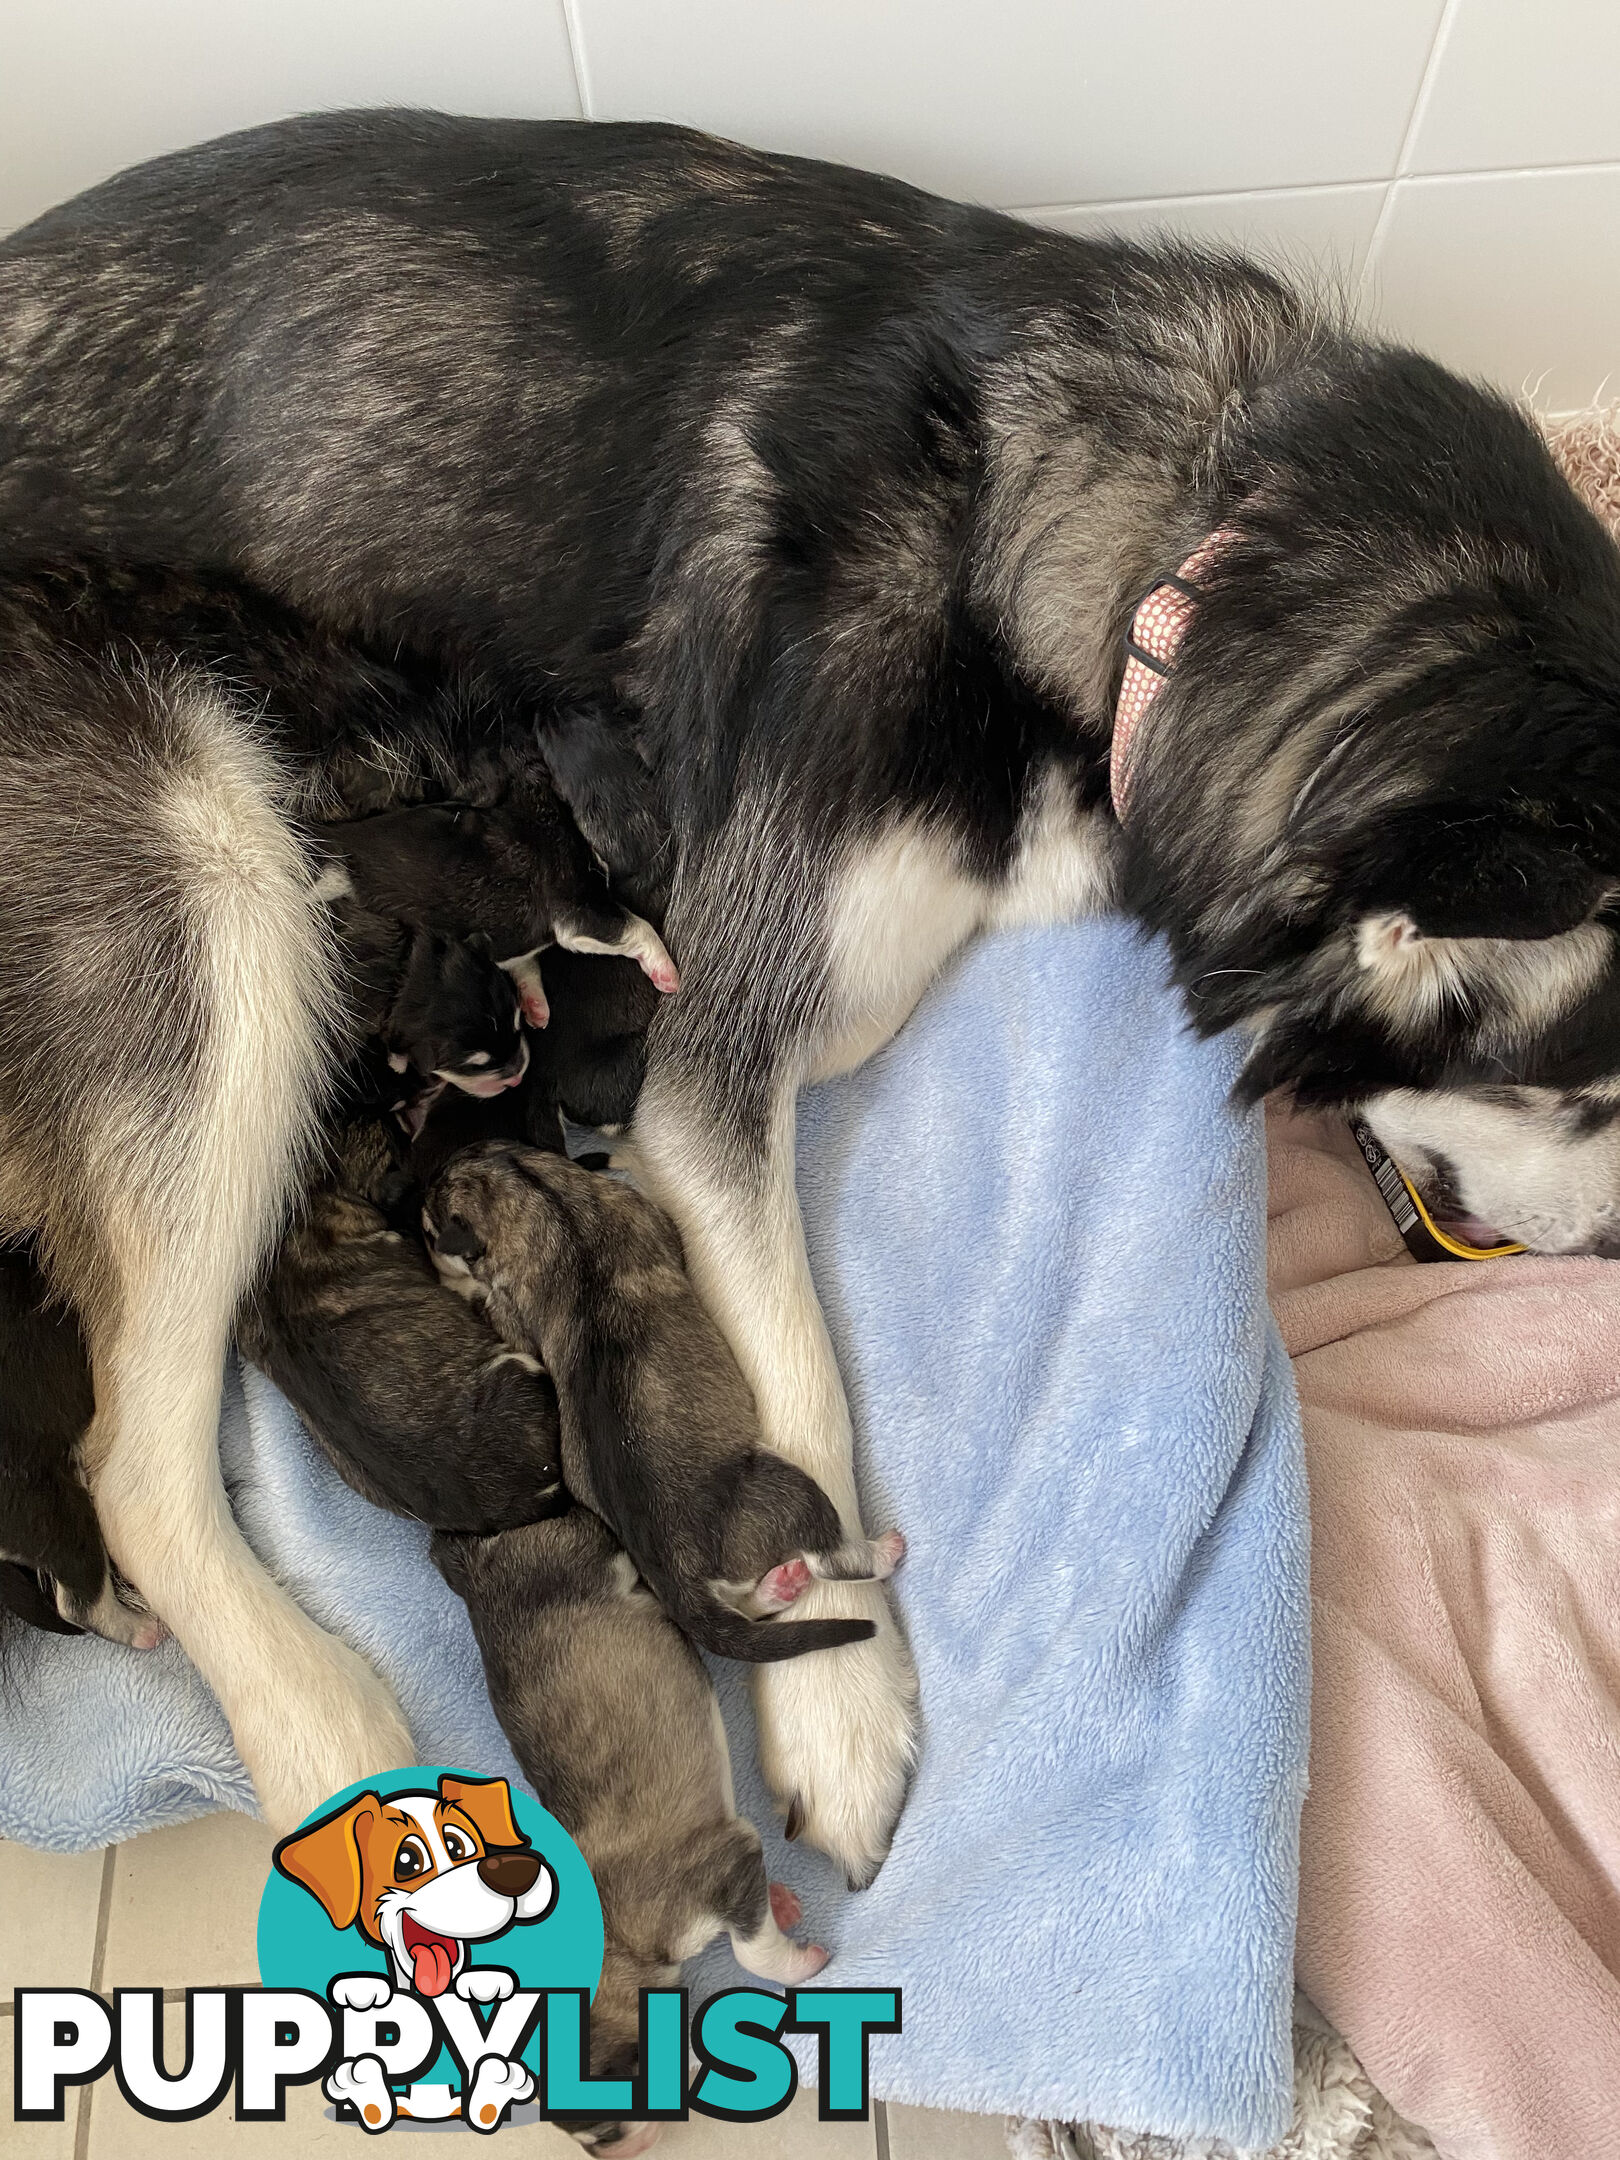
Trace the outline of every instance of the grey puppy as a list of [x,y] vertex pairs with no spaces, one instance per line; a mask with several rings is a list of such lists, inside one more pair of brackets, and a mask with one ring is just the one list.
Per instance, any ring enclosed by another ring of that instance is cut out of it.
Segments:
[[424,1219],[433,1260],[447,1280],[480,1306],[503,1339],[539,1357],[556,1382],[562,1413],[563,1460],[568,1488],[610,1523],[665,1608],[701,1646],[760,1664],[865,1638],[872,1623],[853,1619],[758,1624],[794,1601],[813,1580],[884,1580],[905,1552],[898,1531],[871,1541],[846,1531],[830,1499],[807,1473],[763,1445],[752,1397],[727,1345],[691,1286],[675,1225],[625,1179],[590,1171],[556,1154],[493,1142],[455,1156],[427,1191]]
[[[527,1777],[579,1846],[601,1896],[606,1956],[591,2013],[591,2070],[599,2078],[629,2078],[637,2068],[641,1990],[676,1984],[680,1966],[725,1928],[743,1968],[782,1985],[803,1984],[826,1966],[826,1949],[794,1942],[782,1930],[800,1919],[798,1900],[784,1885],[769,1883],[758,1832],[735,1814],[729,1753],[709,1679],[698,1656],[637,1577],[635,1566],[593,1512],[577,1506],[556,1518],[486,1538],[436,1536],[433,1558],[468,1607],[496,1714]],[[565,2123],[586,2145],[624,2160],[653,2141],[639,2125],[579,2118]]]
[[450,1531],[487,1532],[528,1523],[568,1505],[561,1483],[557,1396],[535,1357],[503,1345],[465,1302],[448,1294],[419,1245],[391,1229],[377,1202],[385,1197],[394,1163],[380,1125],[356,1123],[343,1136],[335,1178],[314,1190],[267,1277],[238,1320],[239,1345],[284,1392],[348,1482],[378,1503]]

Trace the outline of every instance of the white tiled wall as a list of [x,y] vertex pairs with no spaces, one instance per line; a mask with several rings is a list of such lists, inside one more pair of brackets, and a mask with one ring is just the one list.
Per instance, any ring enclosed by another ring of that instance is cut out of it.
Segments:
[[1559,407],[1587,401],[1612,374],[1620,389],[1620,0],[931,0],[254,0],[0,0],[0,230],[137,156],[300,108],[400,101],[474,112],[672,117],[764,144],[866,164],[1072,229],[1171,225],[1324,265],[1351,284],[1368,313],[1448,360]]

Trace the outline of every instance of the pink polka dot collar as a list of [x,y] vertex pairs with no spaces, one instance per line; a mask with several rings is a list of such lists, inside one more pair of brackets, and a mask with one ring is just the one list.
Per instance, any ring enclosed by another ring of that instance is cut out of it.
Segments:
[[1126,641],[1127,659],[1121,683],[1110,750],[1110,787],[1115,814],[1123,823],[1128,801],[1130,746],[1135,733],[1167,677],[1198,600],[1197,576],[1232,535],[1228,527],[1211,534],[1179,567],[1177,572],[1160,580],[1138,605]]

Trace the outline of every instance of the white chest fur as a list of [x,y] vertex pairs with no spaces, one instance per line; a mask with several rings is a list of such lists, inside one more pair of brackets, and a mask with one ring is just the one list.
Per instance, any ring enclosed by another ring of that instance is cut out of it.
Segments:
[[979,930],[1073,919],[1108,906],[1113,898],[1115,828],[1105,811],[1076,811],[1070,788],[1054,773],[1034,793],[1022,820],[1012,861],[1002,878],[985,878],[964,867],[962,847],[954,834],[923,818],[898,819],[852,848],[832,888],[828,910],[827,1023],[815,1047],[808,1078],[823,1079],[856,1068],[896,1032],[944,961]]

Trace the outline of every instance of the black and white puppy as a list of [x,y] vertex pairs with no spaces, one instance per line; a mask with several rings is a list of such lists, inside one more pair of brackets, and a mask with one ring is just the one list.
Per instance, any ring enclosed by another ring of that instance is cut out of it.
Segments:
[[674,1224],[625,1179],[594,1173],[558,1155],[502,1142],[456,1154],[429,1188],[423,1217],[431,1253],[444,1278],[480,1306],[503,1339],[539,1357],[556,1382],[562,1417],[564,1475],[570,1491],[610,1523],[664,1606],[701,1647],[761,1664],[865,1638],[872,1624],[859,1618],[758,1624],[792,1603],[813,1580],[882,1580],[892,1573],[905,1548],[897,1532],[870,1541],[846,1532],[830,1499],[805,1472],[762,1444],[752,1397],[721,1334],[691,1288]]
[[644,973],[620,960],[586,955],[559,947],[546,955],[544,966],[551,1007],[550,1025],[531,1045],[534,1064],[561,1111],[575,1123],[615,1133],[631,1122],[645,1073],[647,1032],[661,998]]
[[142,1649],[156,1646],[165,1632],[157,1621],[128,1602],[112,1571],[91,1498],[79,1472],[79,1452],[95,1408],[91,1372],[80,1328],[72,1311],[52,1296],[28,1249],[0,1250],[0,1612],[52,1632],[89,1630]]
[[238,1341],[245,1354],[277,1384],[346,1479],[371,1500],[449,1531],[486,1532],[529,1523],[568,1504],[562,1491],[557,1402],[551,1382],[532,1355],[504,1346],[464,1301],[448,1294],[417,1242],[390,1228],[382,1208],[397,1177],[392,1148],[380,1125],[356,1122],[344,1134],[336,1180],[315,1189],[265,1281],[238,1318]]
[[494,964],[488,940],[392,921],[341,899],[335,907],[346,957],[350,1008],[359,1032],[381,1044],[395,1076],[413,1075],[405,1094],[425,1107],[446,1084],[478,1098],[495,1095],[521,1081],[530,1061],[518,991],[509,975]]
[[632,957],[659,992],[674,992],[680,980],[666,948],[652,925],[615,902],[557,798],[550,789],[528,788],[508,803],[488,808],[427,802],[324,828],[322,838],[340,859],[350,887],[365,911],[415,929],[449,931],[463,938],[481,936],[516,984],[529,1025],[542,1029],[550,1016],[537,954],[554,944],[574,952]]

